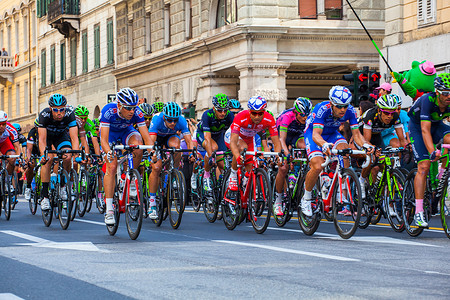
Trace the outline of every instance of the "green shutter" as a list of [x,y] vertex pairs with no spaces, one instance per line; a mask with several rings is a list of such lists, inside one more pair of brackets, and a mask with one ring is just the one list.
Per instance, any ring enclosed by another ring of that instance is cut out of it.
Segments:
[[88,52],[87,37],[87,32],[84,32],[82,35],[82,72],[85,73],[88,71],[88,55],[87,50]]
[[113,41],[114,37],[113,28],[113,21],[111,20],[109,20],[107,24],[107,57],[108,55],[107,63],[109,64],[113,64],[114,62],[114,46]]
[[76,50],[77,52],[76,45],[76,38],[72,38],[71,41],[71,50],[70,48],[71,54],[71,77],[76,76]]
[[55,50],[55,45],[51,46],[51,66],[50,81],[51,85],[53,83],[55,83]]
[[41,54],[41,87],[45,87],[46,85],[46,52],[44,49]]
[[66,78],[66,48],[65,43],[61,43],[61,47],[60,56],[61,54],[60,64],[61,80],[65,80]]
[[100,68],[100,30],[99,26],[95,26],[94,29],[94,55],[95,53],[94,60],[94,68]]

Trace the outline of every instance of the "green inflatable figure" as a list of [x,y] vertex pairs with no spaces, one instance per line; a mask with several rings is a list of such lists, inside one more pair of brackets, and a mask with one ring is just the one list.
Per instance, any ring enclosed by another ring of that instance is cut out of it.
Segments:
[[413,99],[414,101],[424,94],[430,92],[434,92],[434,80],[436,76],[436,70],[433,63],[426,60],[421,62],[415,61],[412,62],[412,68],[409,70],[402,73],[392,72],[391,74],[395,79],[395,81],[399,83],[402,87],[405,93]]

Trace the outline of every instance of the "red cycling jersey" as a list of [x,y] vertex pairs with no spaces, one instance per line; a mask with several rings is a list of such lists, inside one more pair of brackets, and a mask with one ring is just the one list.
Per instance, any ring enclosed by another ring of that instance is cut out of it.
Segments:
[[253,142],[253,137],[259,132],[264,130],[269,129],[270,136],[277,136],[278,132],[275,121],[272,115],[266,111],[262,120],[259,124],[254,124],[250,117],[250,110],[244,110],[239,113],[235,116],[234,120],[231,126],[231,133],[235,133],[239,135],[244,141],[249,142]]

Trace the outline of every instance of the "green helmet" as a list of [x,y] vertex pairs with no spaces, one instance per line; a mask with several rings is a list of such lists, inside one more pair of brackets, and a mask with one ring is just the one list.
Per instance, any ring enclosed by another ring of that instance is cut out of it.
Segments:
[[95,126],[95,127],[99,127],[100,126],[100,122],[98,118],[96,118],[92,120]]
[[162,112],[164,107],[164,103],[160,101],[159,102],[155,102],[153,105],[154,109],[154,113],[158,113]]
[[89,115],[89,111],[86,106],[80,104],[80,105],[77,106],[75,110],[75,115],[78,116],[87,116]]
[[212,100],[213,106],[218,109],[228,109],[229,107],[229,99],[227,95],[223,94],[218,94],[214,96]]
[[442,74],[438,74],[436,78],[434,80],[434,85],[436,89],[437,90],[441,91],[444,90],[450,90],[450,73],[440,73]]

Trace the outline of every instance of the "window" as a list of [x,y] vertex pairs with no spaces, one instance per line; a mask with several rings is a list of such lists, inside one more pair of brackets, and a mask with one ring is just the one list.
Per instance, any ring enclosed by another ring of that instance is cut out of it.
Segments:
[[299,0],[299,14],[301,19],[317,19],[317,0]]
[[0,31],[0,48],[3,48],[4,31],[2,28]]
[[15,115],[17,118],[20,114],[20,97],[21,99],[20,94],[20,84],[16,84],[16,115]]
[[107,63],[109,64],[113,64],[114,62],[114,37],[113,26],[113,22],[112,20],[108,20],[107,23]]
[[37,0],[37,17],[41,18],[47,14],[47,1],[49,0]]
[[[18,19],[15,23],[15,40],[16,38],[15,45],[15,53],[19,53],[20,52],[19,49],[19,23]],[[11,56],[13,56],[13,53],[10,53]]]
[[170,4],[166,4],[164,7],[164,46],[166,47],[170,46],[171,41],[169,40],[171,39],[170,32]]
[[343,17],[343,8],[342,0],[325,0],[325,10],[326,18],[330,20],[341,20]]
[[51,67],[50,74],[50,82],[51,84],[55,83],[56,79],[56,75],[55,60],[55,45],[52,45],[50,48],[50,69]]
[[433,24],[436,22],[436,0],[418,0],[418,9],[417,7],[418,15],[417,13],[418,19],[418,25],[419,27],[428,25]]
[[82,72],[85,73],[88,71],[88,48],[87,37],[87,33],[85,30],[82,34]]
[[151,14],[149,13],[148,12],[145,16],[145,37],[146,53],[151,53]]
[[23,19],[23,31],[24,49],[25,51],[28,50],[28,16],[24,16]]
[[95,25],[97,26],[94,26],[94,68],[100,68],[100,29],[99,25]]
[[36,83],[36,78],[34,75],[33,79],[32,92],[32,96],[33,110],[32,109],[33,113],[36,109],[37,107],[37,99],[36,86],[37,88]]
[[11,26],[8,26],[7,29],[7,49],[6,49],[9,55],[11,56],[11,46],[12,48],[11,41]]
[[8,89],[8,113],[11,117],[12,115],[12,87],[11,85]]
[[66,78],[66,46],[65,42],[62,42],[60,45],[60,66],[61,80],[65,80]]
[[216,24],[216,28],[218,28],[237,21],[238,17],[237,16],[237,0],[219,0],[218,4],[217,15]]
[[1,104],[0,109],[3,110],[4,110],[4,101],[5,103],[4,99],[5,101],[4,96],[4,89],[1,89],[0,94],[0,102],[1,100],[0,106]]
[[71,77],[76,76],[76,52],[77,50],[76,37],[72,37],[70,41],[70,47],[71,65]]
[[44,48],[41,53],[41,87],[45,87],[46,85],[46,51]]
[[31,27],[32,32],[32,36],[31,45],[34,46],[36,45],[36,20],[35,11],[32,11],[32,13],[30,17],[32,21],[32,29]]
[[23,96],[24,102],[24,110],[25,114],[29,114],[31,106],[29,100],[29,90],[28,81],[25,81],[24,84],[24,98]]
[[184,1],[185,5],[185,39],[187,40],[191,38],[192,38],[192,15],[191,0],[186,0]]

